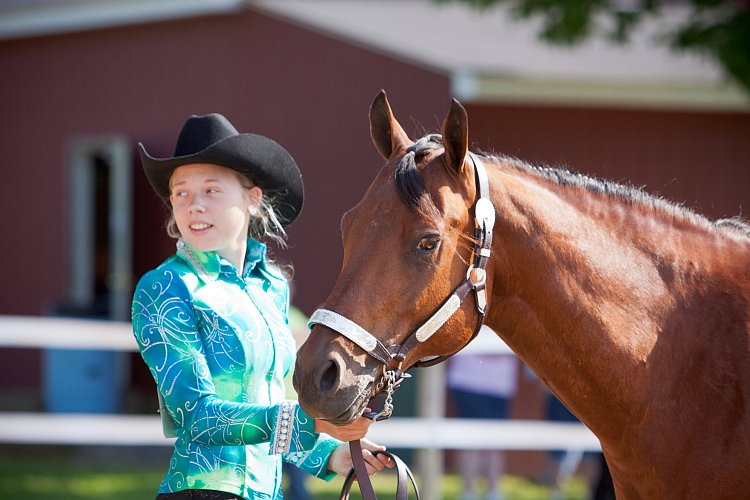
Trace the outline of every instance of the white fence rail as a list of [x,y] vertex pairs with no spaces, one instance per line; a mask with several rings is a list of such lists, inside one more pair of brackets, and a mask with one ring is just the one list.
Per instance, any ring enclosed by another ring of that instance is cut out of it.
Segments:
[[[599,442],[584,426],[574,423],[555,423],[538,421],[510,420],[503,421],[408,418],[401,417],[374,424],[369,433],[370,438],[391,448],[432,449],[494,449],[517,450],[576,449],[586,451],[599,451]],[[105,445],[150,446],[172,445],[173,439],[166,439],[161,432],[161,423],[158,416],[137,415],[43,413],[7,412],[0,414],[0,443],[31,444]]]
[[19,316],[0,316],[0,347],[82,349],[118,351],[137,351],[137,346],[133,337],[130,323],[109,321],[47,317]]
[[[113,351],[138,351],[132,334],[130,322],[126,322],[48,317],[0,315],[0,348],[7,347],[81,349],[97,349]],[[513,352],[488,328],[483,326],[479,335],[460,354],[476,354],[509,353]]]

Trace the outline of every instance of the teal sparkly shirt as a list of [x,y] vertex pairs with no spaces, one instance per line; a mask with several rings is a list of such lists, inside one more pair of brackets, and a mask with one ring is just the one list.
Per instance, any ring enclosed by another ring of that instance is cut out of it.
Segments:
[[227,261],[214,252],[200,252],[182,240],[177,243],[177,253],[141,278],[135,292],[132,307],[133,331],[142,356],[155,380],[159,392],[174,423],[177,438],[173,455],[159,492],[168,493],[188,489],[208,489],[224,491],[249,499],[281,499],[281,464],[282,458],[319,477],[329,479],[335,475],[325,468],[331,452],[341,442],[314,432],[314,421],[293,401],[285,399],[284,379],[291,369],[295,354],[294,339],[288,327],[289,287],[283,276],[265,260],[266,245],[249,238],[243,276]]

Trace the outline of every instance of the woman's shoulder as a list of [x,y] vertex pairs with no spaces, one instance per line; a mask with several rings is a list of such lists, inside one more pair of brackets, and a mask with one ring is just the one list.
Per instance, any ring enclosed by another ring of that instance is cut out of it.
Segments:
[[261,268],[261,272],[270,280],[277,283],[282,284],[285,286],[288,284],[289,278],[289,273],[287,269],[290,266],[285,266],[285,268],[272,261],[266,261],[265,265]]
[[289,277],[283,268],[272,262],[267,262],[265,266],[261,270],[262,273],[270,286],[270,288],[274,293],[283,295],[285,299],[288,298],[290,292]]
[[186,288],[190,279],[189,276],[195,275],[191,268],[181,259],[174,254],[159,265],[159,266],[146,272],[140,279],[137,285],[136,289],[147,288],[152,288],[155,286],[162,288],[170,288],[175,287],[182,288]]

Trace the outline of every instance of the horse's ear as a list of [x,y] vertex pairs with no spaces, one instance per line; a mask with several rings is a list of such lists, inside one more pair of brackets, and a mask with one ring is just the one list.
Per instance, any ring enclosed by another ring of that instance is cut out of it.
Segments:
[[452,99],[451,108],[442,125],[443,142],[445,150],[445,158],[447,166],[455,171],[460,173],[463,168],[464,160],[468,150],[468,116],[465,109],[456,99]]
[[381,90],[374,100],[370,108],[370,129],[372,141],[380,154],[384,159],[388,160],[395,151],[406,147],[412,143],[403,129],[394,116],[388,101],[384,90]]

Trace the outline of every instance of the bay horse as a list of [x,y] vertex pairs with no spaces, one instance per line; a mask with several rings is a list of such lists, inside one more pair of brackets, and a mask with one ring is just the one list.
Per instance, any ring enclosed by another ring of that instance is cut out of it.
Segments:
[[[638,189],[553,168],[533,166],[509,157],[478,154],[468,151],[468,118],[465,109],[454,99],[440,132],[412,142],[396,119],[382,90],[370,107],[371,140],[386,163],[359,202],[343,216],[341,224],[344,254],[340,275],[322,310],[313,315],[310,335],[298,352],[294,380],[302,408],[311,416],[344,425],[361,415],[371,397],[389,387],[421,359],[455,353],[468,343],[482,321],[494,330],[555,394],[599,439],[620,499],[750,499],[750,226],[738,219],[714,221]],[[454,300],[457,285],[465,286],[461,301]],[[481,194],[481,171],[486,172],[485,194]]]

